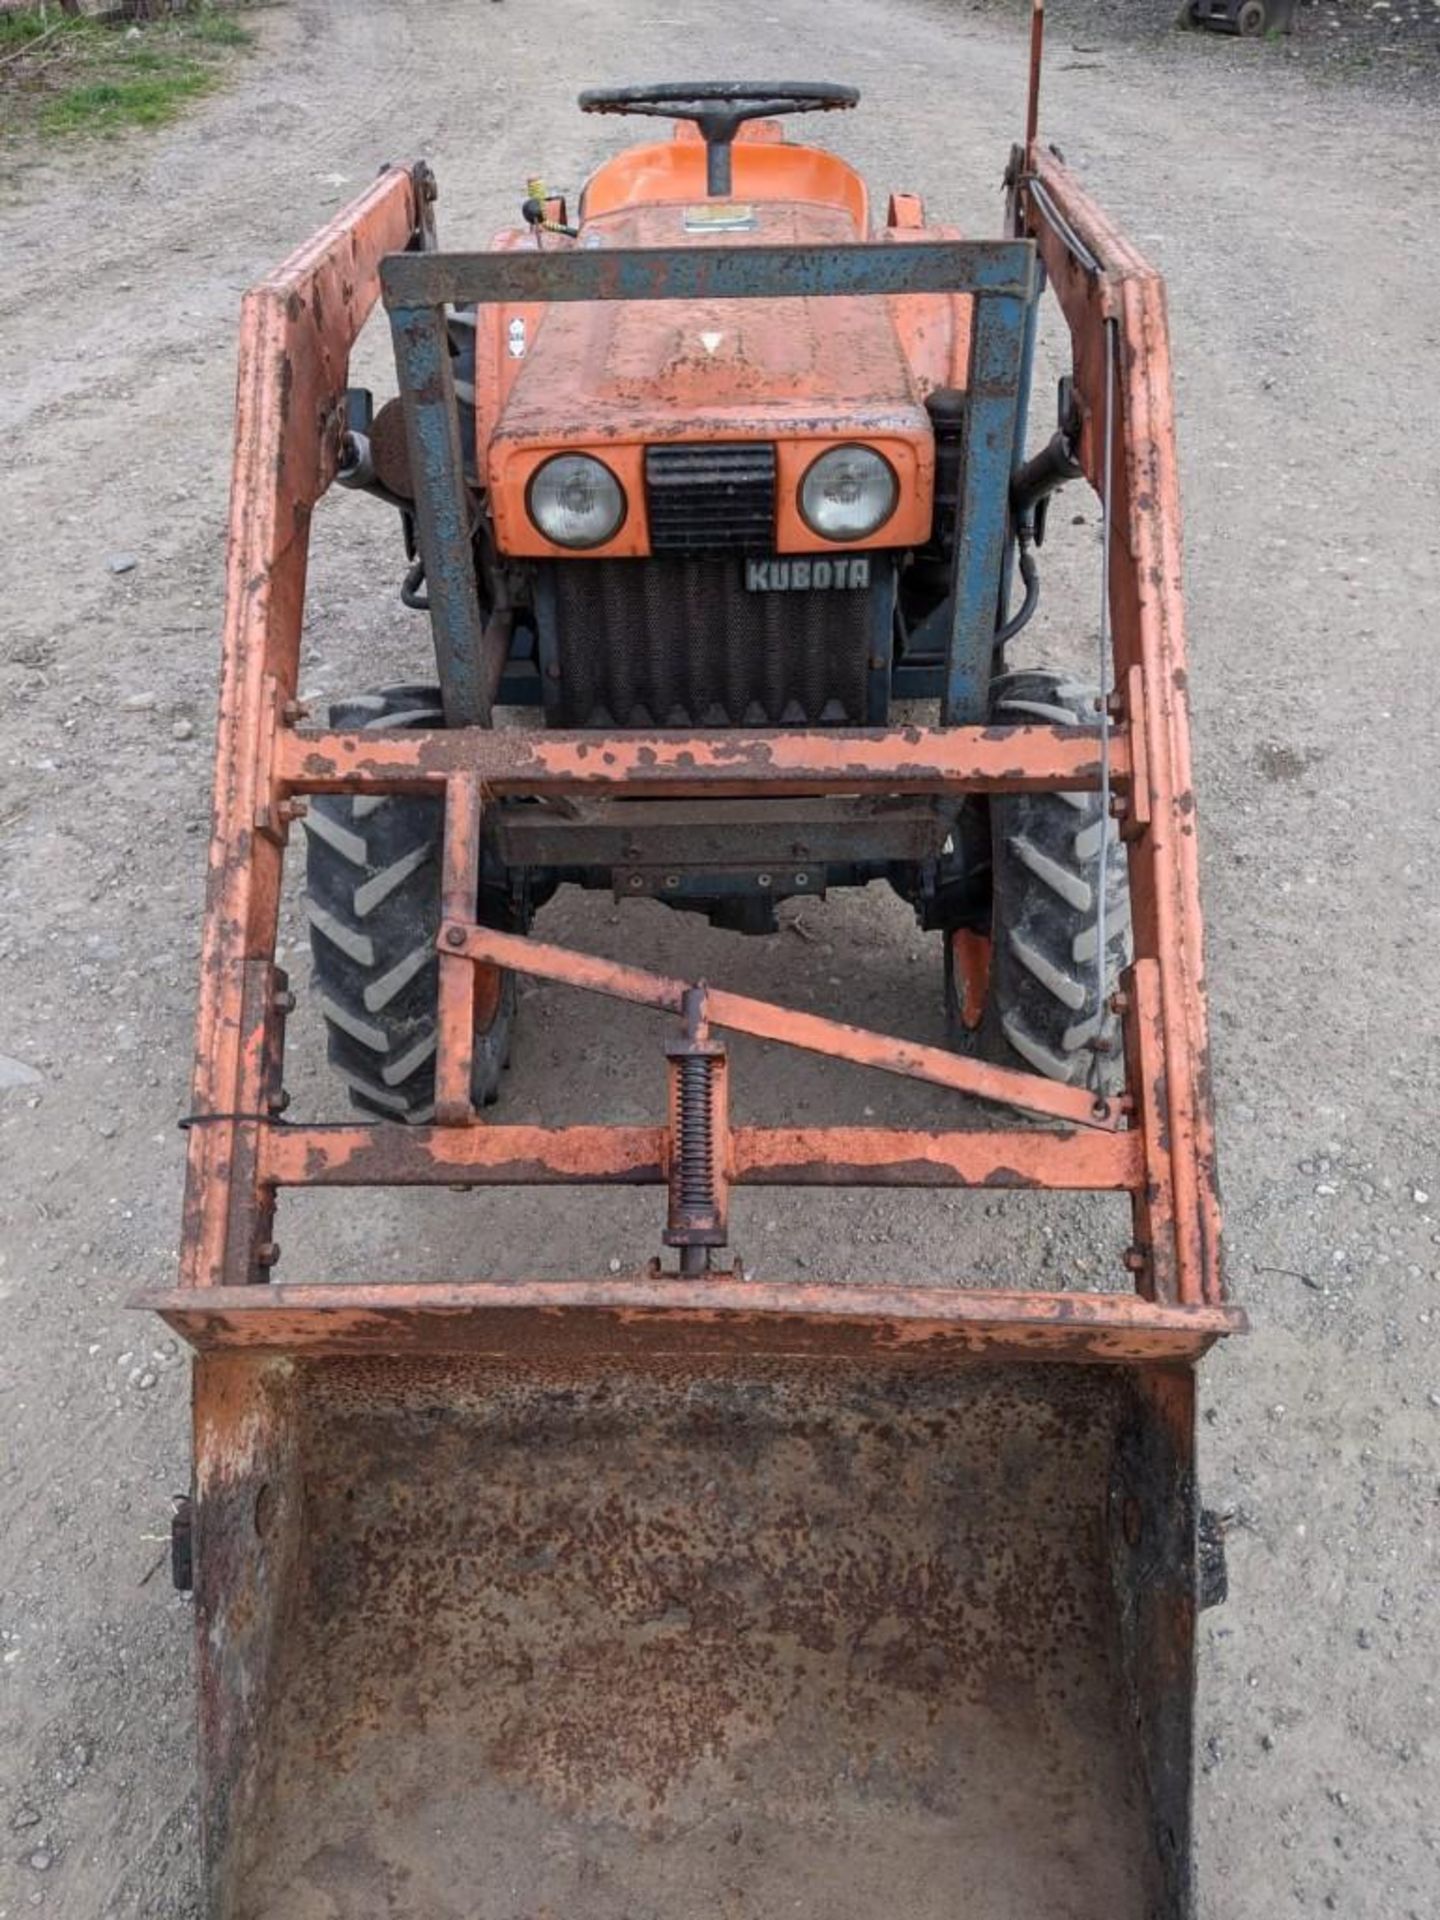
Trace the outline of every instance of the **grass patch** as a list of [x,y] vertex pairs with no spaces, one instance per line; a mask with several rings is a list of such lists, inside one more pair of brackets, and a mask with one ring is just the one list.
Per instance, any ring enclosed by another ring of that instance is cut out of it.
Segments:
[[176,63],[171,69],[112,81],[101,81],[71,88],[48,104],[39,117],[40,129],[46,134],[109,133],[127,126],[153,127],[171,120],[184,102],[209,90],[219,77],[193,63]]
[[129,27],[63,16],[37,8],[0,16],[0,116],[5,120],[7,142],[30,134],[45,138],[108,137],[133,127],[152,128],[169,122],[189,103],[222,83],[235,56],[252,45],[253,34],[230,15],[205,5],[187,13]]
[[0,14],[0,53],[23,48],[42,37],[87,31],[87,24],[83,19],[49,16],[37,9],[23,9]]
[[195,13],[188,21],[188,31],[192,39],[208,45],[230,48],[249,47],[253,42],[253,34],[230,14],[206,8]]

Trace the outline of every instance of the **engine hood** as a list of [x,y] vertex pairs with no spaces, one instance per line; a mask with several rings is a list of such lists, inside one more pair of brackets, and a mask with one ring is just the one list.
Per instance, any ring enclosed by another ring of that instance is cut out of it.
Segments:
[[[503,547],[523,552],[529,542],[515,501],[537,453],[582,448],[602,454],[667,441],[762,438],[814,455],[819,443],[858,439],[880,446],[900,471],[902,486],[929,499],[930,429],[922,398],[884,298],[825,297],[811,299],[560,303],[539,314],[489,444],[489,482]],[[760,202],[747,210],[755,223],[745,231],[696,232],[707,208],[671,204],[622,208],[584,224],[579,245],[612,247],[726,244],[836,244],[857,239],[849,214],[829,206]],[[643,551],[635,523],[623,550]]]
[[[687,437],[699,426],[765,432],[801,425],[822,429],[908,428],[924,424],[923,407],[884,299],[842,298],[813,299],[564,303],[546,311],[498,423],[499,434],[510,441],[579,431],[584,438]],[[626,208],[585,224],[581,246],[644,247],[715,244],[835,244],[857,239],[848,214],[836,208],[758,203],[750,210],[756,224],[744,232],[697,233],[687,222],[705,209],[673,205]]]

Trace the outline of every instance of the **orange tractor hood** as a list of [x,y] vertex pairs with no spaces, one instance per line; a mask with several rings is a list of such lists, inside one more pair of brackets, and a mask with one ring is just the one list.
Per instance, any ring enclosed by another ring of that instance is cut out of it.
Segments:
[[[792,502],[803,469],[828,445],[859,440],[880,450],[896,469],[902,504],[880,535],[859,544],[898,545],[924,539],[932,510],[933,441],[922,395],[886,300],[862,298],[793,299],[771,301],[613,302],[557,305],[508,322],[515,345],[524,349],[489,439],[488,478],[500,544],[510,554],[556,553],[530,522],[523,502],[530,477],[546,456],[562,450],[593,451],[614,468],[632,505],[625,525],[603,552],[616,555],[648,552],[643,507],[643,448],[654,443],[762,439],[776,444],[781,503]],[[705,224],[717,216],[702,194],[695,202],[621,206],[585,220],[578,244],[583,247],[670,247],[689,244],[843,244],[864,237],[848,207],[801,202],[737,202],[729,215],[752,223],[729,231]],[[824,545],[782,503],[776,537],[779,550],[808,550]]]

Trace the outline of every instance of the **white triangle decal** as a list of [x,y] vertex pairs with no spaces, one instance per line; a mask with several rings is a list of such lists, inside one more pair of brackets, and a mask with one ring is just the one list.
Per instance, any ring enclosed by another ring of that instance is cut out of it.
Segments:
[[713,356],[724,338],[723,333],[718,331],[702,331],[699,336],[700,341],[708,355]]

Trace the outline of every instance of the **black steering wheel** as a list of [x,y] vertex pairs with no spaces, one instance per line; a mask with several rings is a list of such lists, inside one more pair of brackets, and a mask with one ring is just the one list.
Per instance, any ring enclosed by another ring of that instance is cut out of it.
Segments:
[[587,90],[578,97],[582,112],[649,116],[693,121],[705,142],[707,157],[707,191],[710,196],[728,196],[732,186],[731,147],[738,129],[745,121],[791,114],[854,108],[859,100],[859,89],[827,82],[674,82]]

